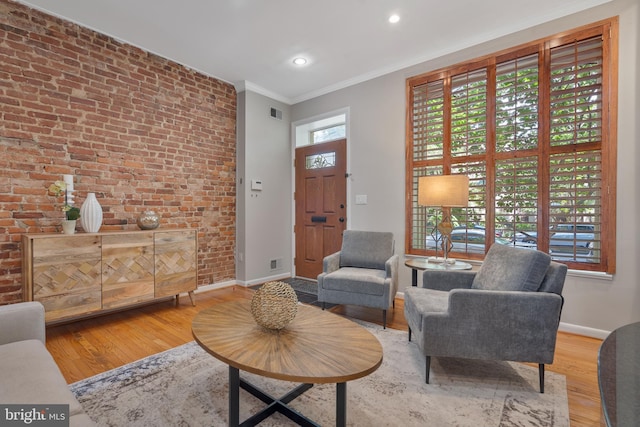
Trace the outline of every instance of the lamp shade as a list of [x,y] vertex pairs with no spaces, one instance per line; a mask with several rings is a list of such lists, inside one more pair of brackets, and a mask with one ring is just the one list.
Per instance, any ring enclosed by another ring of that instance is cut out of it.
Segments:
[[431,176],[424,176],[419,178],[418,187],[418,204],[422,206],[457,207],[465,207],[468,205],[469,191],[469,178],[465,175],[435,175]]

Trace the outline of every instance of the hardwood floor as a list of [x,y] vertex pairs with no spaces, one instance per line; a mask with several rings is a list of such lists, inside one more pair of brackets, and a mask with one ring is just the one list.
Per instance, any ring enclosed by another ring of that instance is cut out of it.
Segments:
[[[253,291],[243,287],[236,286],[197,294],[196,307],[192,306],[188,298],[181,298],[179,306],[172,300],[112,314],[47,328],[47,345],[68,383],[80,380],[191,341],[191,321],[197,312],[218,302],[251,298]],[[554,365],[547,365],[547,370],[566,375],[571,425],[579,427],[591,427],[600,426],[600,402],[597,381],[597,353],[602,340],[559,332]],[[336,313],[382,325],[382,311],[354,306],[336,306],[330,310]],[[407,327],[403,312],[403,299],[396,299],[395,309],[388,312],[387,327],[406,331]]]

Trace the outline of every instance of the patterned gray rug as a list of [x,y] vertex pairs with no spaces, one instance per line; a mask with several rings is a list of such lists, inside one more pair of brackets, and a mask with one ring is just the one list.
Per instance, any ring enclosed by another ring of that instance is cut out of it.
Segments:
[[[432,360],[431,384],[424,384],[424,359],[415,344],[407,342],[407,333],[363,323],[381,341],[384,353],[384,362],[377,371],[367,377],[347,383],[347,402],[348,425],[353,426],[507,426],[569,426],[565,376],[547,372],[545,394],[538,393],[538,369],[516,363],[437,358]],[[201,349],[194,341],[76,383],[70,386],[88,414],[101,426],[226,426],[228,412],[227,393],[228,367]],[[317,385],[292,402],[291,406],[322,425],[335,425],[335,385]],[[275,396],[285,394],[295,384],[259,377],[241,371],[241,376]],[[263,404],[241,389],[241,420],[261,409]],[[278,413],[263,422],[260,426],[286,426],[294,424]]]

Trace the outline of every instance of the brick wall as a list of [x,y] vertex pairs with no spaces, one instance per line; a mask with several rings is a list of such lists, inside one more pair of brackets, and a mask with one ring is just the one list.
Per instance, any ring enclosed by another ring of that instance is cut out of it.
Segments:
[[153,209],[162,216],[161,228],[197,228],[199,232],[199,286],[234,279],[235,215],[236,94],[232,85],[203,75],[172,62],[79,26],[47,15],[7,0],[0,0],[0,303],[21,301],[21,233],[56,232],[63,214],[59,209],[61,200],[46,194],[48,186],[64,174],[74,174],[77,207],[83,202],[87,192],[95,192],[104,212],[104,230],[136,230],[135,218],[145,209]]

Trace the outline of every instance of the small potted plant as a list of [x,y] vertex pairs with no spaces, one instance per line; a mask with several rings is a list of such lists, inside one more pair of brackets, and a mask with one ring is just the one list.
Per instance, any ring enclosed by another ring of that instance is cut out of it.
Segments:
[[62,210],[65,214],[65,218],[62,222],[63,234],[75,234],[76,222],[80,217],[80,209],[69,204],[68,203],[67,187],[65,181],[56,181],[50,186],[48,190],[50,194],[57,196],[64,194],[65,200]]
[[80,209],[76,207],[68,205],[63,206],[63,210],[65,213],[66,220],[70,220],[68,221],[74,220],[74,221],[79,219],[80,217]]
[[77,221],[80,217],[80,210],[79,208],[64,204],[63,209],[65,213],[65,217],[66,219],[62,221],[63,233],[66,234],[75,234],[76,224]]

